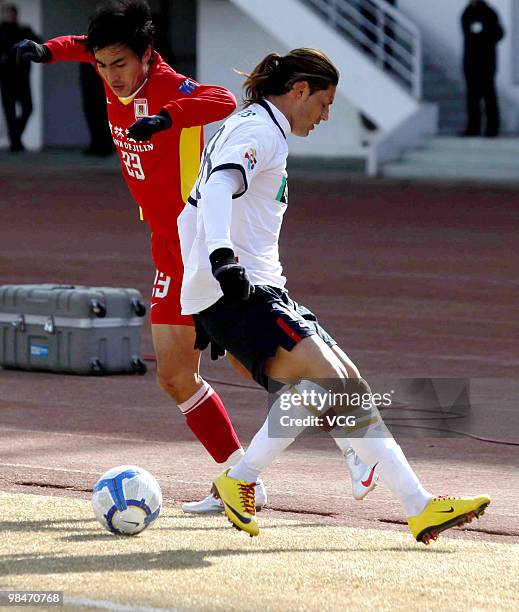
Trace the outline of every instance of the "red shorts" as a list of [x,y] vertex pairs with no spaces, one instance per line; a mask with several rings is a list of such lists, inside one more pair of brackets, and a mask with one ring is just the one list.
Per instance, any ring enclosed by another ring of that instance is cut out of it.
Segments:
[[153,233],[151,239],[151,250],[154,263],[157,270],[153,287],[150,308],[150,319],[152,324],[186,325],[190,327],[194,325],[192,316],[181,315],[180,292],[182,283],[183,269],[179,240],[167,239]]

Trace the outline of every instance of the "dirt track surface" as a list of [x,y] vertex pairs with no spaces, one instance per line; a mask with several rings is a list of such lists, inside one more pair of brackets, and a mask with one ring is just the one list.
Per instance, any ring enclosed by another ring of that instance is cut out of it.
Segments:
[[[511,189],[418,185],[353,179],[332,173],[313,175],[291,174],[290,203],[280,250],[293,296],[319,314],[320,319],[366,376],[484,378],[498,385],[477,408],[481,417],[492,423],[492,436],[511,442],[518,440],[516,392],[519,370],[517,305],[519,293],[519,195]],[[154,383],[154,366],[145,377],[119,376],[98,379],[0,370],[0,490],[86,498],[98,475],[114,464],[136,463],[156,474],[173,511],[180,501],[195,499],[207,493],[209,482],[218,470],[184,425],[177,409]],[[137,211],[118,172],[110,166],[68,165],[52,167],[28,155],[25,163],[0,167],[0,284],[39,282],[135,287],[148,297],[154,273],[150,258],[147,228],[136,221]],[[305,524],[369,528],[371,544],[402,538],[412,546],[399,506],[381,485],[363,503],[353,502],[341,457],[330,440],[301,439],[265,472],[270,509],[263,513],[266,521],[296,520]],[[441,538],[447,548],[462,539],[475,543],[519,543],[519,448],[460,438],[400,438],[401,444],[428,489],[439,494],[490,493],[494,500],[486,515],[466,532],[450,531]],[[266,403],[263,391],[229,385],[244,384],[224,362],[203,365],[203,371],[223,398],[245,444],[264,420]],[[152,353],[149,326],[145,326],[143,352]]]

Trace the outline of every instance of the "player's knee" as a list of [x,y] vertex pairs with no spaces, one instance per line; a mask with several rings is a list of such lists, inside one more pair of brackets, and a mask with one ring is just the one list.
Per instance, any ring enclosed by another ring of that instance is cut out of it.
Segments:
[[356,365],[351,362],[347,363],[343,363],[343,366],[346,371],[348,379],[361,379],[361,375],[359,370]]
[[348,378],[344,380],[344,386],[347,391],[351,394],[362,396],[371,396],[372,393],[369,385],[361,376],[354,378]]
[[196,391],[200,383],[200,378],[196,372],[189,372],[177,371],[166,368],[164,369],[159,368],[157,372],[157,382],[161,389],[164,391],[178,403],[185,401],[191,397]]

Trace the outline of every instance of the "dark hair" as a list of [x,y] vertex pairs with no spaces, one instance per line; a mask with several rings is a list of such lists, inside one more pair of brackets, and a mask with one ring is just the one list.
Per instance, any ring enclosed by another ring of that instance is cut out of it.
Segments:
[[86,50],[92,53],[97,50],[113,44],[122,44],[130,48],[141,59],[148,47],[153,45],[153,37],[154,31],[150,8],[146,0],[111,0],[98,6],[90,21],[87,33]]
[[248,106],[270,95],[281,95],[288,92],[296,82],[305,81],[309,83],[311,93],[326,89],[331,85],[337,85],[339,80],[339,72],[326,55],[317,49],[307,48],[300,48],[291,51],[283,57],[277,53],[271,53],[262,60],[250,74],[245,74],[246,78],[243,86],[245,90],[244,106]]

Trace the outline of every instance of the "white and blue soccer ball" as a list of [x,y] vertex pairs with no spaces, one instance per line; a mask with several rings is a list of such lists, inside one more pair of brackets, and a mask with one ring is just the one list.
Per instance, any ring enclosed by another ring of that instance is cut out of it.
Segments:
[[111,469],[103,474],[93,488],[92,503],[95,515],[104,528],[116,534],[131,535],[138,534],[150,525],[158,518],[162,504],[162,495],[160,487],[155,478],[147,471],[139,467],[128,465],[123,465]]

